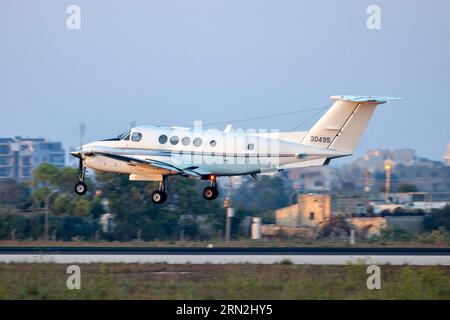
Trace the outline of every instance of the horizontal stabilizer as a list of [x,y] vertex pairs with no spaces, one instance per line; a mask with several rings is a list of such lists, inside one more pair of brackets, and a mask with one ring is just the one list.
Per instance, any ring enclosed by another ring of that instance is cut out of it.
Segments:
[[337,101],[340,100],[340,101],[359,102],[375,103],[380,104],[388,102],[390,100],[406,100],[406,98],[397,97],[377,96],[363,96],[347,95],[343,95],[339,96],[337,95],[335,96],[331,96],[330,98]]

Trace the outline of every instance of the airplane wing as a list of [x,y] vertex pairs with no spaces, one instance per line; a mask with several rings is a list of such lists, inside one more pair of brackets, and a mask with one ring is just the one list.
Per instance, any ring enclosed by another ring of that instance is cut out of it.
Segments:
[[212,173],[210,172],[206,172],[205,170],[201,170],[198,166],[189,165],[187,166],[185,165],[181,167],[180,166],[176,166],[168,162],[165,162],[154,159],[148,158],[142,159],[127,155],[120,155],[111,153],[101,152],[94,152],[96,154],[108,157],[117,160],[123,161],[131,164],[138,165],[146,165],[177,172],[182,175],[187,176],[191,176],[200,177],[203,175],[207,175]]

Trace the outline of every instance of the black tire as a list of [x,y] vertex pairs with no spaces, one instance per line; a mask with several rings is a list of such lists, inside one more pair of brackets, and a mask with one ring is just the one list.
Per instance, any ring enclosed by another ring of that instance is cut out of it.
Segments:
[[215,187],[206,187],[203,192],[203,195],[206,200],[213,200],[217,198],[219,194],[218,189]]
[[81,196],[82,195],[84,195],[87,191],[88,190],[87,186],[83,181],[79,181],[75,186],[74,189],[75,193]]
[[160,204],[164,203],[167,199],[167,195],[166,193],[162,191],[157,190],[153,192],[151,198],[152,198],[152,202],[156,204]]

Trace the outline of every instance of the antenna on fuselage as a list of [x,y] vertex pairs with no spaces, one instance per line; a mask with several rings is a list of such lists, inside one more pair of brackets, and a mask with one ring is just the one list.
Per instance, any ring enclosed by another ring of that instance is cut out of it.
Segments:
[[227,133],[231,132],[232,126],[233,125],[229,124],[227,126],[226,124],[225,130],[224,128],[223,133]]

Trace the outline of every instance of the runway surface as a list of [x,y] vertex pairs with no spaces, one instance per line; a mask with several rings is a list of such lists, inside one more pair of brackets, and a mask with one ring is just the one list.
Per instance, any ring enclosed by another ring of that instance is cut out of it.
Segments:
[[0,262],[7,263],[60,263],[64,264],[73,263],[157,263],[182,264],[186,263],[199,264],[211,263],[216,264],[240,263],[272,264],[288,260],[295,264],[338,265],[353,263],[367,264],[418,265],[450,265],[450,248],[364,248],[330,247],[219,247],[212,248],[198,247],[172,247],[168,248],[158,247],[0,247]]

